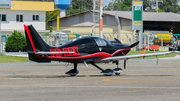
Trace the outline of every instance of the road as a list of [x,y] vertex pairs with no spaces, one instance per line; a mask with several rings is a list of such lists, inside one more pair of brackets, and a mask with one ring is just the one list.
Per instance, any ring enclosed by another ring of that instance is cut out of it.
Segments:
[[[35,63],[26,63],[0,64],[0,101],[171,101],[180,101],[180,59],[160,59],[159,63],[160,64],[156,65],[156,60],[127,60],[127,69],[119,76],[103,76],[99,70],[90,65],[87,67],[83,64],[78,64],[79,75],[75,77],[71,77],[63,74],[74,67],[71,63],[67,68],[64,63],[39,64]],[[114,68],[117,66],[114,64],[97,64],[104,69],[109,68]],[[120,66],[123,67],[123,61],[120,61]]]

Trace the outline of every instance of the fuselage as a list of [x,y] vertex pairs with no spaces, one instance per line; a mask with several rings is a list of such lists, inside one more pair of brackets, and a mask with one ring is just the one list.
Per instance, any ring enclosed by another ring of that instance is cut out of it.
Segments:
[[101,38],[95,37],[85,37],[77,39],[75,41],[71,41],[65,44],[58,47],[51,47],[45,51],[48,52],[74,52],[72,53],[55,54],[51,54],[47,56],[39,56],[37,57],[44,58],[57,61],[72,62],[79,62],[77,63],[86,62],[90,62],[94,61],[96,62],[100,61],[100,60],[108,57],[119,56],[123,56],[127,54],[130,50],[130,49],[129,45],[127,45],[116,43],[112,43],[108,41]]

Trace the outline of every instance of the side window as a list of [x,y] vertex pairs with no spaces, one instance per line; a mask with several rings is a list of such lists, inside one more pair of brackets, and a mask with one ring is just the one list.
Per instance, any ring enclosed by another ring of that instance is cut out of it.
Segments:
[[23,15],[16,15],[16,21],[19,22],[23,22]]
[[39,15],[33,15],[33,21],[39,21]]
[[[88,47],[86,48],[94,47],[95,46],[93,42],[91,42],[93,41],[89,39],[80,40],[83,41],[79,43],[78,47],[84,48]],[[83,43],[82,44],[82,42],[83,42]]]
[[0,14],[0,20],[2,21],[6,21],[6,14]]
[[94,38],[95,41],[98,46],[107,46],[107,43],[102,39],[98,38]]

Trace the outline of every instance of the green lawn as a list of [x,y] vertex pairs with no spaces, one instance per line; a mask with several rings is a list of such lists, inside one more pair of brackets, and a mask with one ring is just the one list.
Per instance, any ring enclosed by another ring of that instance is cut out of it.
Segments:
[[9,56],[0,56],[0,63],[19,63],[26,62],[30,62],[28,58],[26,57],[19,57],[11,56],[13,57]]

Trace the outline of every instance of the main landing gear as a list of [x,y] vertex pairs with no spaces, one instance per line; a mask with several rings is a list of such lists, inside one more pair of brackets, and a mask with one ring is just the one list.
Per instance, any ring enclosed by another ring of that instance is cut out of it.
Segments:
[[67,74],[71,76],[76,76],[79,72],[77,69],[77,63],[74,63],[74,69],[72,69],[64,74]]
[[93,62],[91,64],[97,68],[102,71],[102,72],[105,76],[109,76],[113,75],[114,72],[116,76],[117,75],[121,75],[119,74],[123,71],[122,70],[121,68],[118,68],[118,64],[120,63],[116,62],[117,68],[116,68],[112,70],[113,69],[108,69],[104,70],[98,66]]
[[[123,71],[122,70],[121,68],[118,68],[119,63],[118,60],[116,63],[117,67],[117,68],[116,68],[112,70],[113,69],[108,69],[104,70],[98,66],[93,62],[90,63],[97,68],[102,71],[102,72],[105,76],[109,76],[113,75],[114,72],[116,76],[117,75],[121,75],[119,74]],[[79,72],[77,69],[77,63],[74,63],[74,69],[72,69],[64,74],[67,74],[71,76],[76,76]]]

